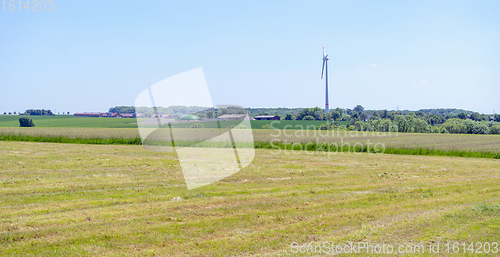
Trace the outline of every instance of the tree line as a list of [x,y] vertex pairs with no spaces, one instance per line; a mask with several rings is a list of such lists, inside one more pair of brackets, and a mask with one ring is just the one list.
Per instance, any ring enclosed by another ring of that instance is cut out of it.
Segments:
[[39,116],[52,116],[56,115],[50,110],[40,109],[29,109],[24,112],[25,113],[19,114],[22,115]]
[[[348,130],[390,132],[430,133],[449,133],[472,134],[500,134],[500,115],[496,114],[492,116],[488,115],[480,114],[476,112],[461,112],[457,114],[456,109],[446,109],[451,111],[446,113],[442,113],[430,111],[422,112],[424,111],[406,112],[381,110],[377,111],[364,111],[363,107],[359,105],[349,111],[345,111],[339,118],[339,114],[332,115],[332,120],[336,121],[341,120],[346,121],[350,121],[350,125],[344,127]],[[321,113],[317,113],[319,108],[311,108],[300,113],[295,117],[298,119],[302,118],[302,120],[311,118],[322,119]],[[341,128],[340,124],[334,123],[330,125],[326,124],[317,127],[317,129],[328,129]],[[338,108],[332,111],[332,114],[339,111]]]

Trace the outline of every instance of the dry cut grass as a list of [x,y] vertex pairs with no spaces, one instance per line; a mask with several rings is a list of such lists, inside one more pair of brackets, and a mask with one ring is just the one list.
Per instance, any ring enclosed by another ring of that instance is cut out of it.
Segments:
[[92,256],[179,255],[202,256],[225,255],[272,255],[290,253],[291,242],[304,243],[327,241],[340,243],[348,241],[358,242],[427,244],[448,241],[466,242],[479,241],[500,242],[500,208],[496,208],[500,200],[500,160],[461,158],[339,153],[330,155],[316,152],[278,152],[271,150],[256,150],[256,157],[252,164],[239,173],[211,185],[187,191],[175,153],[146,152],[141,146],[0,142],[0,255],[87,255]]

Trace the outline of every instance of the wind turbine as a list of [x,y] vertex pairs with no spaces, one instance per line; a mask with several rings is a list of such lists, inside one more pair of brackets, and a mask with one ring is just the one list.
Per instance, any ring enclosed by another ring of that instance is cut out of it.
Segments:
[[326,90],[325,107],[325,114],[328,113],[329,113],[329,108],[328,91],[328,68],[327,61],[330,59],[326,58],[329,56],[327,55],[325,55],[325,48],[323,43],[323,65],[322,70],[321,79],[323,79],[323,73],[325,70],[325,64],[326,66],[326,72],[325,76],[326,86]]

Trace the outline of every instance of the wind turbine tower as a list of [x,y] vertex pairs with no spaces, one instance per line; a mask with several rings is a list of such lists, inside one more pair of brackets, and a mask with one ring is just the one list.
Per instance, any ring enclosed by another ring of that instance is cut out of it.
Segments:
[[[328,90],[328,70],[327,61],[330,59],[326,58],[329,56],[327,55],[325,55],[325,48],[323,43],[323,65],[322,70],[321,79],[323,79],[323,72],[326,71],[325,74],[326,89],[325,106],[325,113],[329,113],[329,109]],[[325,71],[325,67],[326,65],[326,69]]]

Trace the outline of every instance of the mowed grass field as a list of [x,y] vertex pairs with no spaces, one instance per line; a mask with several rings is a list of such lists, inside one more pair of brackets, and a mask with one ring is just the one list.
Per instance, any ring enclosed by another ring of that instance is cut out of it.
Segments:
[[173,256],[270,255],[290,253],[292,241],[300,244],[327,241],[343,244],[347,241],[395,244],[421,244],[426,247],[435,242],[500,242],[500,160],[491,159],[340,153],[330,155],[316,152],[294,153],[257,149],[254,162],[238,173],[213,184],[188,191],[175,153],[146,152],[141,146],[115,145],[90,145],[14,142],[0,142],[0,255],[44,256],[79,255],[144,256],[163,255]]

